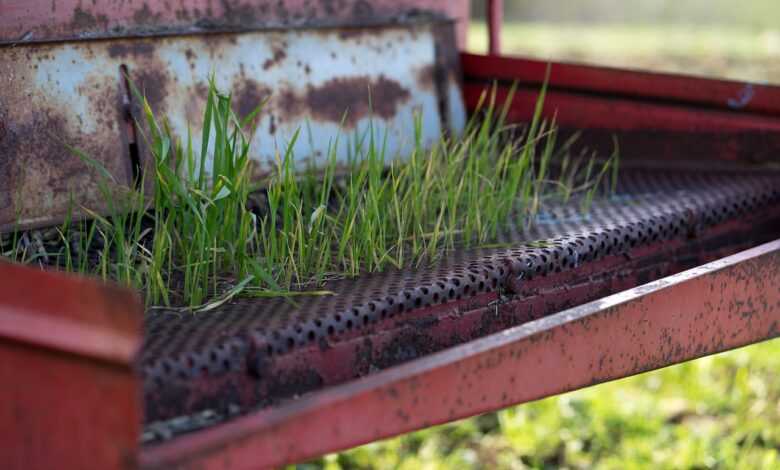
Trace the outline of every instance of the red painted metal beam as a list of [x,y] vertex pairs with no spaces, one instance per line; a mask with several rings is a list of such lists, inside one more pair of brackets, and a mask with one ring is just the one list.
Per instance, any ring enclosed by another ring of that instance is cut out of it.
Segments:
[[532,279],[526,276],[519,283],[514,279],[509,281],[505,293],[517,297],[510,307],[486,314],[484,308],[497,303],[499,297],[496,291],[482,292],[476,282],[471,282],[472,296],[467,292],[445,303],[406,310],[402,316],[394,314],[377,319],[372,328],[354,328],[322,341],[311,341],[285,352],[269,353],[271,331],[256,335],[249,327],[252,350],[245,359],[245,365],[235,367],[232,373],[214,374],[193,374],[192,378],[181,380],[174,373],[161,377],[159,367],[147,370],[144,400],[147,421],[165,420],[194,414],[207,403],[216,410],[231,402],[246,410],[255,409],[261,403],[277,403],[290,397],[342,384],[387,368],[582,304],[736,253],[775,238],[780,231],[780,206],[772,210],[758,210],[749,216],[697,231],[694,240],[687,234],[660,241],[644,243],[595,260],[589,260],[571,269],[546,268]]
[[[584,129],[608,129],[622,131],[641,129],[651,129],[661,131],[710,132],[744,132],[749,131],[780,132],[780,119],[754,114],[737,114],[722,110],[694,109],[651,102],[639,102],[617,97],[604,98],[553,89],[548,91],[544,101],[545,114],[550,118],[554,117],[560,126],[580,126]],[[532,115],[539,93],[539,89],[523,89],[516,91],[507,116],[509,120],[527,119]],[[464,87],[467,108],[473,109],[478,103],[482,94],[490,91],[490,86],[468,83]],[[506,100],[509,88],[501,87],[496,90],[497,103],[502,103]]]
[[503,0],[489,0],[487,4],[488,31],[489,37],[489,54],[492,56],[500,55],[501,47],[501,35],[503,19],[503,8],[504,10]]
[[0,405],[0,460],[4,469],[97,468],[110,470],[135,468],[141,419],[139,385],[134,373],[135,358],[141,343],[142,305],[134,293],[87,279],[46,272],[0,262]]
[[266,468],[306,459],[332,451],[576,389],[780,336],[780,239],[733,256],[486,337],[347,384],[305,396],[274,409],[270,409],[142,451],[140,458],[142,468]]
[[[758,162],[777,161],[780,148],[780,87],[745,84],[734,82],[564,64],[551,64],[543,116],[554,119],[565,136],[582,130],[578,145],[608,156],[613,151],[613,137],[617,137],[623,157],[630,159],[675,160],[728,160],[734,162]],[[465,102],[469,110],[474,111],[482,95],[498,82],[497,97],[499,104],[505,100],[511,82],[520,85],[507,115],[510,122],[528,122],[533,115],[536,101],[546,75],[548,64],[529,60],[462,54]]]
[[472,82],[489,82],[496,81],[515,82],[538,89],[544,81],[549,64],[550,68],[549,85],[551,89],[559,89],[589,94],[604,95],[666,103],[693,104],[720,109],[780,116],[780,87],[733,81],[701,78],[689,76],[563,63],[550,63],[542,61],[509,57],[497,57],[463,53],[461,58],[465,79]]
[[262,0],[94,0],[3,0],[0,4],[0,43],[16,43],[87,39],[102,37],[121,37],[135,35],[166,34],[228,30],[309,26],[362,26],[391,21],[425,11],[446,16],[458,22],[458,44],[462,47],[465,43],[465,35],[469,17],[469,1],[463,0],[347,0],[336,3],[325,0],[287,0],[270,2]]

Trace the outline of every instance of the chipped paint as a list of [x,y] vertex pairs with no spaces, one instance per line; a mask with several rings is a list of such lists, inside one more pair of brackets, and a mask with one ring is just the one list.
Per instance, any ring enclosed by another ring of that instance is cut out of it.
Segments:
[[57,46],[44,45],[32,47],[0,48],[0,147],[3,153],[0,159],[0,230],[18,227],[35,227],[65,218],[69,212],[78,217],[81,205],[101,210],[103,197],[99,186],[100,176],[67,147],[68,145],[98,158],[115,180],[110,186],[114,189],[128,186],[133,178],[123,124],[123,112],[118,67],[106,70],[101,63],[92,61],[90,48],[73,44]]
[[748,83],[740,90],[737,97],[728,99],[727,103],[730,108],[735,109],[742,109],[749,105],[755,95],[755,89],[753,85]]
[[458,47],[465,47],[465,36],[469,13],[469,2],[465,0],[197,0],[61,0],[51,1],[3,0],[0,18],[0,44],[82,39],[224,31],[241,31],[276,28],[368,26],[407,21],[413,18],[448,18],[458,21]]
[[[342,135],[337,158],[345,161],[349,150],[345,142],[356,134],[364,137],[371,123],[379,141],[386,132],[388,156],[404,155],[413,149],[414,117],[419,113],[423,120],[423,145],[431,145],[440,136],[442,118],[438,107],[439,93],[448,92],[437,88],[424,88],[416,79],[415,71],[435,65],[435,46],[430,27],[416,26],[411,28],[393,27],[364,29],[344,37],[341,30],[317,31],[286,31],[208,36],[198,49],[187,40],[158,39],[155,56],[148,58],[155,65],[147,68],[165,71],[165,77],[143,77],[135,69],[139,66],[130,66],[130,74],[144,90],[167,88],[163,96],[150,100],[152,107],[168,116],[175,132],[185,136],[187,126],[197,130],[200,126],[204,79],[213,69],[216,85],[223,89],[235,90],[239,113],[253,109],[259,102],[258,98],[268,98],[251,139],[253,158],[259,175],[270,170],[276,154],[285,150],[297,130],[302,130],[293,150],[298,158],[323,159],[337,136]],[[193,136],[197,142],[201,137],[197,132]]]
[[[0,141],[8,156],[0,164],[0,230],[54,224],[72,210],[78,212],[81,205],[95,211],[105,209],[97,174],[66,150],[65,144],[78,148],[102,163],[115,179],[114,188],[132,184],[132,166],[128,149],[128,114],[132,108],[137,122],[143,122],[138,106],[126,107],[129,100],[119,68],[125,67],[133,85],[144,94],[157,114],[167,117],[175,134],[186,137],[188,128],[194,130],[193,139],[199,141],[208,80],[212,73],[218,88],[233,93],[236,112],[243,117],[267,98],[251,139],[254,175],[260,178],[269,171],[277,153],[284,150],[298,129],[302,132],[293,150],[298,158],[324,159],[330,146],[339,135],[338,160],[346,160],[349,151],[346,142],[356,136],[366,137],[370,126],[380,142],[387,133],[387,158],[408,154],[414,146],[414,119],[419,114],[422,119],[422,143],[427,146],[436,141],[445,125],[457,132],[465,122],[465,109],[459,87],[457,61],[440,61],[441,49],[458,58],[453,43],[437,44],[437,31],[452,29],[451,22],[365,28],[333,29],[289,30],[79,42],[71,43],[0,47],[0,99]],[[419,80],[432,67],[440,81]]]

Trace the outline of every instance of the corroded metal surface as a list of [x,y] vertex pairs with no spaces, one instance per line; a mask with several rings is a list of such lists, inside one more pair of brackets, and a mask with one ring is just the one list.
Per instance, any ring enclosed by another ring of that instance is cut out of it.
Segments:
[[[582,214],[577,205],[549,208],[529,230],[511,223],[497,241],[507,247],[452,251],[432,266],[373,274],[329,283],[324,288],[338,294],[330,297],[304,297],[291,304],[284,299],[241,299],[195,317],[156,312],[148,318],[142,368],[145,379],[146,423],[207,411],[225,415],[275,403],[296,395],[330,386],[449,347],[694,266],[776,237],[780,226],[780,174],[773,177],[695,169],[666,171],[644,169],[623,171],[616,198],[598,202],[589,214]],[[498,316],[494,306],[512,300],[516,308]]]
[[93,281],[0,262],[0,422],[0,460],[4,469],[95,468],[114,470],[136,468],[140,419],[138,380],[134,373],[134,367],[141,340],[142,307],[137,294]]
[[[218,87],[233,94],[237,114],[243,117],[268,98],[251,137],[255,176],[260,177],[270,169],[277,152],[283,152],[297,128],[302,130],[294,150],[297,158],[323,159],[339,134],[338,156],[345,159],[356,135],[365,140],[371,126],[379,143],[387,134],[387,158],[411,152],[416,115],[422,116],[422,144],[431,145],[445,127],[458,131],[465,123],[465,109],[460,91],[458,59],[452,40],[451,22],[415,22],[409,24],[367,28],[270,31],[26,45],[22,47],[0,47],[0,145],[4,153],[0,163],[0,231],[57,223],[70,211],[80,214],[82,207],[98,211],[106,209],[99,182],[114,188],[132,184],[134,167],[141,167],[148,157],[141,132],[133,133],[132,123],[144,123],[138,101],[125,84],[123,74],[146,96],[157,115],[167,117],[175,133],[182,137],[192,128],[194,142],[198,142],[208,80],[212,73]],[[114,178],[107,180],[67,149],[66,145],[79,149],[102,164]],[[134,138],[140,149],[136,161],[129,145]]]
[[[186,135],[188,123],[193,130],[194,142],[199,142],[202,110],[205,103],[204,80],[212,70],[218,88],[233,91],[238,115],[246,115],[263,100],[268,98],[251,139],[251,157],[256,163],[255,172],[262,174],[273,168],[275,155],[285,150],[297,128],[302,131],[293,151],[297,158],[325,159],[330,146],[339,138],[337,153],[339,160],[346,160],[355,138],[367,139],[369,128],[373,128],[378,143],[387,135],[387,157],[409,154],[414,147],[414,125],[416,113],[422,117],[422,144],[428,147],[440,137],[443,122],[439,101],[441,95],[450,91],[450,81],[436,81],[436,47],[433,24],[420,24],[411,26],[342,30],[282,31],[183,38],[161,38],[152,42],[142,39],[117,52],[117,60],[126,61],[131,79],[146,93],[154,109],[168,118],[177,135]],[[461,97],[457,95],[461,113],[465,115]]]
[[113,176],[116,182],[104,181],[113,188],[131,184],[132,171],[123,119],[122,96],[118,66],[106,68],[106,64],[93,60],[95,52],[93,47],[75,45],[53,46],[44,45],[26,48],[0,48],[0,231],[20,227],[34,227],[61,220],[70,212],[79,214],[81,204],[97,209],[101,207],[100,173],[89,166],[66,146],[71,146],[99,159],[102,164]]
[[[142,468],[271,468],[405,432],[474,415],[604,382],[780,336],[780,240],[714,262],[531,322],[443,352],[437,353],[363,379],[306,396],[273,409],[263,410],[228,423],[141,452]],[[482,309],[486,314],[513,308],[512,303]]]
[[0,43],[14,43],[137,35],[255,29],[260,28],[284,28],[308,26],[362,26],[403,20],[411,16],[431,14],[458,20],[459,46],[465,46],[465,30],[469,15],[469,2],[465,0],[199,0],[57,0],[1,0],[0,5]]

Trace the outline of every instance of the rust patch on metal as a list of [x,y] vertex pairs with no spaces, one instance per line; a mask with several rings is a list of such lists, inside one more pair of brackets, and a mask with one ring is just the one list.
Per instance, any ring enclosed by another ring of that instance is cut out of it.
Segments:
[[[234,97],[235,111],[240,118],[244,118],[254,111],[271,95],[272,91],[268,88],[260,85],[256,82],[251,80],[246,80],[241,84]],[[201,97],[206,95],[200,94]],[[258,116],[255,121],[260,117]]]
[[263,69],[267,70],[278,64],[284,60],[287,56],[283,45],[274,45],[272,49],[273,53],[272,58],[267,59],[263,64]]
[[346,41],[350,40],[359,43],[361,39],[367,35],[371,35],[371,30],[366,28],[347,28],[340,30],[338,34],[340,39]]
[[204,111],[202,104],[203,99],[208,96],[208,86],[202,82],[198,82],[198,83],[190,87],[189,90],[190,99],[185,103],[185,111],[192,126],[202,126],[202,115]]
[[[61,115],[57,109],[47,108],[35,111],[29,116],[30,120],[20,124],[11,124],[10,130],[0,140],[5,153],[0,164],[0,178],[8,190],[4,191],[5,201],[0,200],[0,204],[4,217],[12,215],[15,220],[2,220],[12,224],[39,217],[38,213],[53,210],[60,213],[69,211],[80,212],[79,205],[84,205],[91,209],[96,209],[101,198],[97,183],[101,177],[96,171],[88,166],[69,150],[69,145],[89,155],[100,155],[105,149],[100,148],[100,143],[91,143],[75,135],[69,128],[68,122],[72,117]],[[60,207],[50,207],[57,201]]]
[[108,53],[111,58],[123,58],[129,56],[150,56],[154,53],[155,49],[153,44],[149,42],[139,41],[127,41],[129,42],[118,43],[114,43],[108,47]]
[[136,23],[140,24],[157,23],[162,19],[162,13],[154,13],[146,2],[144,2],[141,8],[135,11],[133,15],[133,19]]
[[[83,207],[100,211],[105,207],[105,197],[101,193],[98,182],[106,183],[112,190],[128,186],[132,177],[125,134],[121,122],[123,114],[118,68],[106,75],[104,69],[97,73],[81,71],[61,77],[56,74],[61,68],[93,59],[94,53],[88,45],[68,45],[63,47],[65,60],[57,54],[57,46],[33,46],[11,49],[0,49],[0,76],[9,78],[0,94],[0,146],[3,150],[0,159],[0,230],[34,227],[55,223],[70,213],[73,218],[81,217]],[[113,177],[114,181],[108,181],[73,152],[75,148],[100,162]]]
[[[216,66],[216,80],[221,91],[233,93],[235,112],[244,118],[269,96],[268,104],[253,123],[253,157],[261,164],[272,160],[276,145],[284,145],[296,128],[311,119],[313,132],[324,136],[338,128],[346,114],[345,129],[356,128],[368,115],[374,116],[378,126],[390,129],[390,145],[407,145],[399,138],[410,126],[412,112],[425,111],[425,142],[435,140],[441,113],[430,103],[434,90],[423,90],[414,79],[414,72],[434,62],[430,23],[411,27],[396,25],[373,28],[353,27],[363,39],[360,45],[339,38],[338,30],[280,31],[235,33],[63,43],[48,45],[29,44],[14,48],[0,48],[0,77],[8,77],[11,85],[0,92],[0,139],[19,147],[6,153],[27,152],[44,161],[53,158],[78,158],[62,152],[53,157],[57,145],[27,144],[17,137],[21,124],[35,124],[23,134],[54,130],[62,140],[103,163],[121,184],[128,184],[133,175],[128,140],[132,119],[141,125],[140,134],[148,131],[138,98],[128,88],[145,96],[157,116],[169,118],[174,133],[181,137],[200,127],[207,93],[208,71]],[[35,188],[48,188],[24,203],[26,208],[37,206],[48,218],[48,223],[56,223],[67,201],[52,191],[72,184],[52,183],[45,174],[38,177]],[[22,169],[3,161],[0,189],[1,225],[7,230],[16,201],[10,194],[19,190]],[[79,184],[73,184],[86,199],[76,198],[91,209],[100,209],[102,197],[97,196],[95,174],[52,164],[50,171],[69,175]],[[143,138],[137,138],[137,162],[145,169],[150,155]],[[306,41],[322,44],[323,50],[319,56],[310,58]],[[324,154],[323,148],[314,148],[311,157],[316,160]],[[53,116],[59,116],[65,129],[58,128]],[[377,63],[371,71],[363,69],[365,63]],[[388,53],[390,47],[393,56],[378,64]],[[126,73],[131,87],[127,87],[122,73]]]
[[374,8],[371,3],[365,0],[358,0],[353,4],[352,11],[352,15],[356,18],[369,18],[375,14]]
[[433,89],[436,85],[436,73],[437,75],[436,67],[432,64],[424,67],[417,71],[416,76],[417,81],[420,86],[425,89]]
[[146,98],[149,103],[153,106],[161,106],[167,95],[167,91],[169,80],[168,74],[162,69],[151,69],[145,68],[130,74],[138,81],[134,84],[138,89]]
[[95,15],[85,10],[80,6],[77,6],[73,12],[72,19],[70,25],[73,29],[91,29],[107,25],[109,21],[107,15],[101,14]]
[[[223,0],[221,3],[224,10],[222,21],[232,24],[245,25],[249,25],[257,21],[258,11],[257,5],[253,4],[254,2],[243,3],[226,1]],[[277,2],[277,11],[282,17],[283,13],[284,5],[282,2]]]
[[280,99],[280,108],[287,113],[286,119],[298,118],[303,111],[310,112],[315,119],[340,123],[344,118],[344,127],[353,128],[360,119],[372,115],[385,119],[390,119],[395,115],[397,108],[411,97],[411,93],[398,82],[381,76],[373,80],[365,76],[360,77],[338,78],[329,80],[320,86],[307,88],[303,97],[288,90],[282,92]]

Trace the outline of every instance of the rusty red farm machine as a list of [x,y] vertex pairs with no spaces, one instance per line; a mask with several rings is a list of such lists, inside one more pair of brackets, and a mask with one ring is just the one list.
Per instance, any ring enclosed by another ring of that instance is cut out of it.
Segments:
[[547,63],[499,55],[500,1],[489,2],[490,54],[462,53],[470,7],[466,0],[143,0],[0,0],[0,232],[37,229],[61,223],[74,199],[82,207],[105,208],[95,171],[65,150],[63,141],[99,160],[117,186],[128,185],[146,168],[149,152],[137,126],[142,121],[133,82],[181,134],[202,106],[208,78],[233,91],[238,108],[269,98],[253,139],[252,157],[259,169],[273,159],[275,144],[305,123],[315,138],[297,144],[316,158],[338,127],[364,125],[369,113],[395,151],[403,151],[415,126],[414,112],[422,110],[421,138],[427,141],[462,128],[485,90],[494,86],[499,99],[518,86],[506,119],[520,123],[530,120],[540,88],[547,83],[545,110],[565,132],[582,132],[576,144],[609,154],[617,137],[622,161],[615,196],[595,203],[587,214],[566,205],[547,208],[536,224],[508,229],[501,246],[449,252],[432,267],[389,271],[329,282],[327,288],[338,295],[297,299],[238,298],[206,313],[177,315],[161,310],[146,312],[135,293],[76,276],[0,262],[0,465],[4,468],[267,468],[300,461],[375,440],[561,393],[777,337],[780,327],[780,87],[558,63]]

